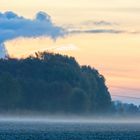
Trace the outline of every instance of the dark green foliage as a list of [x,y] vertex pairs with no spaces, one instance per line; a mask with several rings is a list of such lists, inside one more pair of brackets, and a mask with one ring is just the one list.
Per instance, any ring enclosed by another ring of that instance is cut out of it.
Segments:
[[123,116],[123,117],[128,116],[137,116],[137,118],[140,114],[140,106],[135,105],[131,103],[132,104],[127,103],[123,103],[119,101],[114,101],[113,104],[114,115]]
[[21,88],[17,80],[15,79],[17,78],[13,78],[9,73],[2,73],[0,77],[0,109],[6,108],[4,109],[8,110],[6,109],[11,108],[17,107],[16,106],[20,101],[21,97],[20,99],[22,93],[21,92]]
[[9,58],[0,60],[0,110],[8,110],[13,111],[23,109],[21,110],[36,111],[42,111],[48,113],[64,113],[83,114],[94,113],[92,114],[100,113],[104,113],[109,111],[111,107],[111,98],[107,88],[105,84],[105,80],[103,76],[99,74],[97,70],[88,66],[81,66],[77,63],[73,57],[64,56],[57,54],[48,53],[44,52],[45,53],[36,53],[36,57],[30,57],[26,59],[13,59]]

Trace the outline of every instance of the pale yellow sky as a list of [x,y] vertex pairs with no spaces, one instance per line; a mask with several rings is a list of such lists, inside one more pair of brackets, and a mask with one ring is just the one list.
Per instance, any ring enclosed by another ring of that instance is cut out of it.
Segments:
[[9,6],[13,6],[17,7],[18,5],[21,6],[30,7],[37,6],[37,7],[41,6],[41,7],[46,5],[54,7],[56,6],[56,7],[60,6],[61,7],[112,7],[110,8],[119,7],[132,7],[132,6],[136,7],[140,6],[140,4],[139,0],[132,0],[134,1],[130,0],[75,0],[77,1],[71,0],[29,0],[31,1],[27,0],[22,1],[16,0],[11,0],[13,1],[5,0],[0,0],[1,4],[4,4],[4,7]]
[[[56,25],[67,26],[71,24],[76,27],[81,28],[83,22],[90,21],[105,21],[110,22],[115,24],[108,27],[98,27],[94,25],[86,28],[97,29],[111,29],[124,30],[128,33],[116,34],[85,34],[69,35],[64,38],[60,38],[57,40],[55,42],[48,38],[29,39],[25,39],[21,38],[5,43],[9,53],[12,56],[22,57],[32,53],[35,51],[42,51],[47,49],[52,51],[70,55],[76,57],[80,64],[89,64],[97,68],[104,75],[107,80],[107,84],[112,94],[123,94],[140,97],[140,78],[139,74],[140,70],[140,33],[132,34],[132,32],[140,32],[140,0],[26,0],[22,1],[16,0],[0,0],[0,12],[9,11],[13,11],[21,15],[29,18],[33,18],[38,11],[44,11],[48,13],[51,17],[53,21]],[[63,49],[65,45],[68,49]]]

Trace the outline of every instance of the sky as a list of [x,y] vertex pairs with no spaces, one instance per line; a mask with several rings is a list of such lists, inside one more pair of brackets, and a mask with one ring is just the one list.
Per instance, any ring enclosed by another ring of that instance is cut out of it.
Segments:
[[[37,51],[49,51],[74,56],[81,65],[90,65],[98,69],[100,73],[104,75],[106,79],[106,83],[114,100],[121,100],[124,102],[131,102],[139,104],[140,99],[128,98],[129,97],[140,97],[140,43],[140,0],[67,0],[26,0],[22,1],[16,0],[0,0],[0,56],[4,56],[4,52],[12,57],[19,57],[17,58],[25,57]],[[125,97],[116,97],[116,95],[125,96],[129,96]]]

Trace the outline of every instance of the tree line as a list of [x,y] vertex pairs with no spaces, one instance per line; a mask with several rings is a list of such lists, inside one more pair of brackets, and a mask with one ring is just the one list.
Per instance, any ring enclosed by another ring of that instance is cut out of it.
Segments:
[[0,59],[0,110],[5,112],[10,111],[22,110],[43,112],[51,114],[61,113],[64,114],[104,114],[110,113],[117,110],[116,105],[112,102],[110,94],[106,85],[105,84],[105,79],[96,69],[89,66],[80,66],[77,62],[73,57],[64,56],[59,54],[55,54],[46,52],[41,53],[39,52],[34,55],[36,56],[31,56],[25,59],[16,59],[12,58]]

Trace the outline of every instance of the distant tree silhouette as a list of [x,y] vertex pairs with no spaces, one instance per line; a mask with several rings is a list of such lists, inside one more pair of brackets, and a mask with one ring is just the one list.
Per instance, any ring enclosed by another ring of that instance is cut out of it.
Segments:
[[[41,111],[47,113],[60,113],[69,114],[67,113],[76,114],[89,114],[107,113],[111,111],[116,109],[114,103],[112,103],[110,94],[105,84],[105,78],[95,69],[88,66],[80,66],[73,57],[63,56],[59,54],[56,54],[44,52],[42,53],[35,53],[35,57],[31,56],[25,59],[17,59],[9,58],[0,60],[0,111],[14,111],[18,110],[37,111]],[[136,112],[137,110],[134,105],[129,105],[129,112]]]

